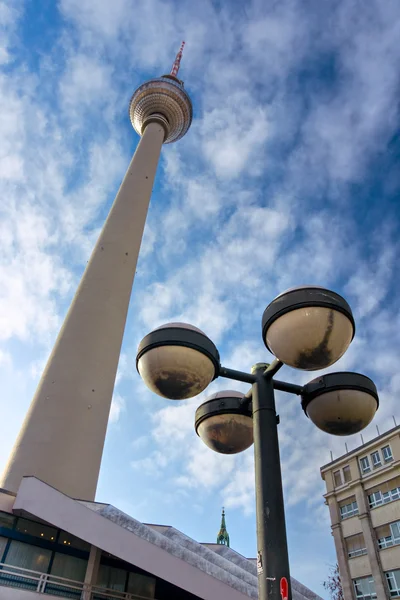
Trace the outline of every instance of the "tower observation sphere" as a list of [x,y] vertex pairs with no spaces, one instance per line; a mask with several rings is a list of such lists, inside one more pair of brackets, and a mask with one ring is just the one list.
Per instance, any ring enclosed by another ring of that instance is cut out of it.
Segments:
[[129,110],[132,125],[138,134],[142,135],[146,126],[151,122],[155,122],[161,124],[165,131],[164,144],[171,143],[183,137],[189,129],[192,119],[192,104],[189,96],[185,90],[182,81],[173,75],[169,74],[151,80],[141,85],[134,93],[131,100]]
[[185,43],[183,41],[177,54],[170,73],[144,83],[135,91],[131,99],[129,110],[131,122],[133,127],[139,135],[143,135],[146,126],[150,123],[157,123],[163,127],[165,134],[163,143],[171,143],[183,137],[190,127],[193,113],[191,100],[184,88],[184,82],[177,77],[179,71],[182,54]]

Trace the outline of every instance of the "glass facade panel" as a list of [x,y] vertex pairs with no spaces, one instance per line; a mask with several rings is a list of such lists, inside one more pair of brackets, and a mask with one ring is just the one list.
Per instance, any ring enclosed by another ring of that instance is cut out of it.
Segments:
[[2,537],[0,537],[0,562],[3,562],[3,558],[5,549],[8,541],[8,538]]
[[52,542],[56,541],[57,529],[26,519],[22,518],[18,518],[16,526],[16,531]]
[[52,552],[49,550],[14,540],[12,540],[8,551],[4,561],[6,564],[15,566],[44,573],[47,572]]
[[156,579],[152,577],[141,574],[131,572],[129,575],[127,591],[129,593],[138,595],[145,598],[154,599],[155,593]]
[[46,593],[49,594],[80,600],[82,592],[81,584],[77,582],[83,582],[85,576],[87,564],[87,560],[68,555],[61,553],[55,553],[53,562],[51,568],[51,575],[67,579],[68,581],[64,582],[58,579],[51,579],[46,585]]
[[98,576],[98,580],[96,585],[102,587],[109,589],[116,590],[123,592],[125,591],[125,587],[127,576],[127,571],[113,567],[105,565],[100,565],[99,570]]
[[51,574],[60,577],[77,581],[84,581],[87,565],[87,560],[72,556],[60,553],[55,553],[51,569]]
[[16,517],[8,513],[2,512],[0,512],[0,527],[4,528],[11,529],[14,527],[14,522],[15,524]]

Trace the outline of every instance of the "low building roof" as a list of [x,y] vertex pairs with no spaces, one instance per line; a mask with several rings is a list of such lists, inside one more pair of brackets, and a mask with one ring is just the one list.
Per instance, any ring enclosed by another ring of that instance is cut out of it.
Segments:
[[[256,565],[227,546],[214,544],[200,544],[171,526],[143,524],[113,506],[108,504],[75,500],[69,497],[34,477],[24,477],[14,503],[13,512],[45,521],[74,535],[130,564],[134,565],[205,600],[213,600],[217,597],[221,600],[244,600],[258,597]],[[322,599],[292,577],[293,600],[322,600]]]

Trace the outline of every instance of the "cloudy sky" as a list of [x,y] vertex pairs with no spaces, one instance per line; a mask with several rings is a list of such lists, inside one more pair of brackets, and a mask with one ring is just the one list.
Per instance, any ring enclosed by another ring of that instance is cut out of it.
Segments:
[[[264,307],[285,288],[306,283],[326,286],[346,296],[356,316],[357,334],[346,356],[335,367],[369,374],[379,386],[381,406],[374,422],[363,434],[366,440],[393,426],[392,414],[398,418],[400,324],[399,289],[399,120],[400,8],[398,0],[337,0],[328,3],[317,0],[247,0],[243,2],[148,0],[0,0],[0,217],[0,469],[5,462],[91,250],[139,139],[127,118],[130,95],[142,81],[169,71],[182,39],[187,41],[180,74],[194,103],[194,121],[185,139],[163,148],[134,287],[110,419],[97,498],[112,503],[141,521],[171,524],[199,541],[214,541],[219,527],[221,505],[225,506],[232,547],[247,557],[256,554],[252,449],[235,457],[216,455],[201,444],[193,430],[194,412],[202,397],[178,405],[149,394],[136,374],[134,361],[138,342],[151,328],[172,320],[188,321],[201,328],[218,344],[224,366],[248,370],[253,363],[271,359],[261,341],[260,322]],[[319,466],[344,452],[344,441],[319,432],[303,415],[297,398],[279,394],[280,434],[292,575],[323,595],[321,584],[335,558]],[[285,368],[281,375],[290,381],[306,382],[311,376]],[[209,393],[233,385],[220,380],[209,387]],[[350,449],[360,444],[358,436],[346,439]]]

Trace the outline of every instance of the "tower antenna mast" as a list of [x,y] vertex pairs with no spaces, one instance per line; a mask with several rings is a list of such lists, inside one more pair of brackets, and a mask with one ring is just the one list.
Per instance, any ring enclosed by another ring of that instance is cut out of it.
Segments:
[[182,41],[181,47],[180,48],[177,54],[171,70],[170,75],[177,77],[179,71],[184,45],[185,47],[185,41]]

